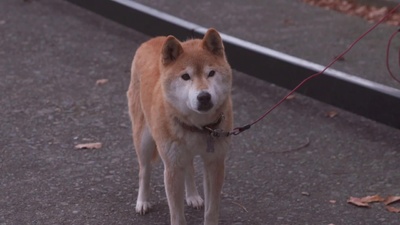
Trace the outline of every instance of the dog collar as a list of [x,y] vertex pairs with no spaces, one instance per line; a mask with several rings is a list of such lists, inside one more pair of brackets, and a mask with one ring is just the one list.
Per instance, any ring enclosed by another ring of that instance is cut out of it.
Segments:
[[221,112],[220,116],[217,121],[211,124],[203,126],[203,129],[207,130],[211,136],[216,138],[223,137],[227,137],[231,135],[231,133],[217,128],[220,123],[225,119],[225,115],[222,113]]
[[189,125],[183,122],[176,117],[174,117],[174,121],[182,127],[187,130],[192,132],[207,133],[214,137],[218,137],[229,136],[229,132],[226,132],[221,129],[218,129],[218,127],[225,118],[225,114],[221,113],[217,120],[214,122],[201,127],[201,128],[194,126]]

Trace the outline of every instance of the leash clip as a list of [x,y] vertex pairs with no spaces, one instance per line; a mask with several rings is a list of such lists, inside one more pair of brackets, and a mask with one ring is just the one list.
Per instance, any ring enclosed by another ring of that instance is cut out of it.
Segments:
[[247,124],[247,125],[240,127],[236,127],[238,128],[233,129],[233,131],[228,134],[231,135],[235,135],[235,136],[251,128],[251,124]]

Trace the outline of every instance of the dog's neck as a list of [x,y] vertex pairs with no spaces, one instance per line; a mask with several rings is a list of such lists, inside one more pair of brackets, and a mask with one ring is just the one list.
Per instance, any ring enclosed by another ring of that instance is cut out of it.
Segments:
[[218,127],[224,119],[225,118],[224,113],[220,113],[218,118],[213,122],[209,124],[204,125],[200,127],[194,125],[190,125],[184,122],[177,117],[174,117],[174,122],[186,130],[192,132],[209,133],[210,128],[211,129],[213,130],[218,128]]

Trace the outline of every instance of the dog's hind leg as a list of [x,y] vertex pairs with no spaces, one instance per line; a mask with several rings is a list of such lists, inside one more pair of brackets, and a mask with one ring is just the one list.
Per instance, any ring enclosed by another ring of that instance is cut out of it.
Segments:
[[190,164],[187,167],[185,171],[185,181],[186,197],[186,201],[187,205],[191,206],[194,208],[199,209],[203,207],[203,200],[200,196],[197,189],[195,182],[195,172],[194,170],[193,159]]
[[132,127],[135,150],[136,152],[139,165],[139,188],[137,200],[136,205],[136,212],[140,214],[144,214],[149,211],[151,206],[149,202],[150,192],[151,191],[150,186],[151,160],[157,157],[157,152],[156,145],[147,125],[145,120],[140,101],[140,87],[138,79],[133,64],[132,66],[132,79],[127,93],[130,118],[132,123]]

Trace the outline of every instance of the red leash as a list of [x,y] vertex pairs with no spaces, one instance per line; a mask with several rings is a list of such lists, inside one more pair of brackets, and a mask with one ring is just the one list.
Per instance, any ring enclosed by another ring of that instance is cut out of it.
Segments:
[[[386,20],[390,15],[400,8],[400,4],[399,4],[391,10],[381,19],[377,22],[370,28],[360,36],[344,51],[339,55],[321,71],[312,75],[305,79],[286,95],[277,103],[256,120],[249,124],[239,127],[234,128],[228,135],[237,135],[241,133],[246,130],[250,129],[253,125],[257,123],[263,119],[276,108],[280,105],[291,95],[301,87],[307,82],[312,79],[323,74],[323,73],[340,59],[346,54],[361,40],[368,34],[373,31],[376,27]],[[396,36],[396,34],[400,32],[400,29],[393,33],[390,38],[387,46],[386,63],[387,68],[391,77],[395,80],[400,83],[400,79],[396,78],[393,74],[390,68],[389,61],[389,52],[392,39]],[[399,50],[399,67],[400,65],[400,48]]]
[[[394,38],[400,31],[400,29],[396,31],[390,36],[388,43],[386,51],[386,66],[389,73],[392,78],[399,83],[400,83],[400,79],[395,76],[394,75],[390,68],[389,57],[390,59],[390,49],[391,43]],[[399,47],[398,60],[399,58],[398,65],[400,68],[400,49]]]

